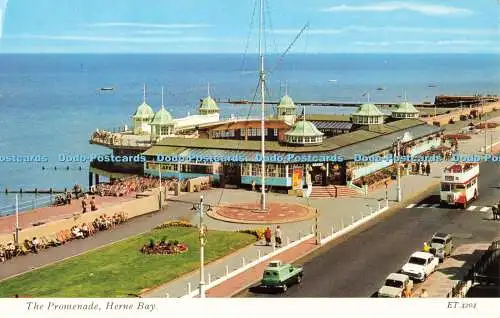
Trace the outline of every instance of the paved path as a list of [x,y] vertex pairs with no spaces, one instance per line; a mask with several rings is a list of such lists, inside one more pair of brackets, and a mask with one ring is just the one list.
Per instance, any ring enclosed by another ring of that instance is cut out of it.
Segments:
[[[73,199],[70,205],[58,206],[53,206],[37,208],[33,210],[21,212],[19,215],[19,224],[22,229],[26,229],[33,226],[34,223],[38,222],[42,222],[46,223],[71,217],[75,213],[81,213],[82,211],[81,203],[82,199],[77,200]],[[135,199],[135,193],[120,197],[114,197],[108,196],[104,197],[96,196],[96,204],[98,208],[100,208]],[[13,233],[15,226],[15,215],[9,215],[0,217],[0,234],[6,234]]]
[[446,296],[454,286],[455,282],[461,279],[466,275],[469,268],[479,261],[479,260],[491,244],[491,242],[487,243],[465,244],[458,247],[453,251],[452,255],[441,264],[439,266],[436,272],[429,276],[426,281],[421,284],[414,290],[414,294],[419,295],[424,288],[430,297],[442,298]]

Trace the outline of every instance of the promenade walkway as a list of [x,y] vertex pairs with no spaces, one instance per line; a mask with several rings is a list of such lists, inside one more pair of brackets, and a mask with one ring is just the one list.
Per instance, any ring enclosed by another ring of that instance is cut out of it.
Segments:
[[437,271],[428,277],[426,281],[418,285],[414,292],[415,295],[419,296],[424,288],[428,292],[428,297],[443,298],[452,290],[457,280],[461,280],[466,274],[470,267],[474,265],[482,256],[491,244],[491,243],[469,244],[461,245],[455,249],[450,257],[444,260],[444,262],[438,267]]
[[[19,214],[19,223],[21,228],[24,229],[31,227],[38,222],[46,223],[71,217],[75,213],[81,213],[82,211],[81,203],[82,199],[73,199],[70,205],[41,207],[28,211],[21,211]],[[106,197],[95,196],[96,204],[99,209],[112,205],[135,199],[135,193],[126,196],[118,197],[104,196]],[[15,215],[6,216],[0,217],[0,234],[8,234],[14,232],[16,223]]]
[[[20,257],[0,265],[0,279],[2,279],[82,253],[90,249],[98,248],[116,241],[122,239],[145,232],[164,221],[182,218],[191,219],[191,223],[198,224],[198,216],[190,210],[192,206],[181,201],[197,202],[201,193],[206,203],[214,205],[235,202],[247,202],[251,201],[260,202],[260,193],[242,190],[214,189],[200,193],[187,193],[182,195],[182,201],[172,197],[165,212],[155,213],[133,219],[110,232],[102,232],[89,239],[71,242],[64,246],[46,250],[39,254]],[[312,200],[273,193],[269,193],[268,201],[296,203],[309,206],[320,211],[319,218],[319,230],[323,236],[329,235],[332,231],[351,224],[365,215],[378,209],[381,199],[385,198],[385,188],[381,188],[366,197],[355,198],[316,199]],[[247,263],[257,258],[260,250],[261,255],[272,252],[273,248],[258,244],[248,247],[206,266],[206,274],[212,274],[211,280],[226,274],[226,266],[231,270],[241,267],[243,262]],[[186,294],[188,282],[195,289],[199,281],[199,272],[196,271],[148,292],[143,296],[150,297],[179,297]],[[417,188],[422,191],[439,182],[440,164],[434,164],[432,170],[431,177],[417,176],[406,176],[402,178],[403,200],[410,200],[409,194],[414,196],[418,194]],[[310,232],[315,223],[314,219],[295,223],[282,224],[284,240],[294,241]],[[230,230],[254,229],[267,224],[255,225],[224,222],[206,217],[204,221],[209,229]],[[484,135],[474,135],[473,140],[460,145],[460,151],[467,151],[476,152],[480,146],[480,140],[484,140]],[[395,199],[396,189],[396,184],[392,183],[388,190],[390,207],[396,207],[400,204],[391,201]],[[216,289],[209,291],[209,295],[227,295],[226,287],[222,284]],[[59,208],[60,213],[55,215],[73,214],[73,211],[65,211]],[[495,140],[500,139],[500,134],[494,132]],[[75,210],[79,213],[79,207],[75,201]],[[291,256],[284,254],[278,257],[293,257],[293,252]],[[108,203],[104,201],[97,203],[101,206]],[[133,198],[110,198],[124,200]],[[0,217],[0,224],[4,222]],[[35,219],[41,220],[42,216]]]

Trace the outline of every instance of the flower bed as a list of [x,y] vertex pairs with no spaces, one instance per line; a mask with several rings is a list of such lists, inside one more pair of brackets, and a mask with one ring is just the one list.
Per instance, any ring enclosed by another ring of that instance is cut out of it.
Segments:
[[166,255],[179,254],[184,253],[188,251],[188,247],[185,243],[180,243],[177,241],[167,241],[165,237],[159,243],[155,243],[154,239],[150,240],[149,244],[144,245],[141,249],[142,253],[150,255]]
[[353,184],[359,187],[363,187],[363,184],[367,184],[369,186],[390,178],[392,174],[392,170],[387,168],[378,171],[370,175],[362,177],[353,181]]
[[455,139],[462,140],[471,139],[471,136],[463,134],[448,134],[441,137],[445,140],[450,139]]
[[190,223],[186,221],[179,220],[177,221],[169,221],[159,225],[154,228],[157,229],[164,229],[170,227],[196,227]]
[[490,128],[495,128],[499,126],[497,123],[487,123],[487,125],[484,123],[482,123],[475,126],[476,129],[485,129],[485,127]]

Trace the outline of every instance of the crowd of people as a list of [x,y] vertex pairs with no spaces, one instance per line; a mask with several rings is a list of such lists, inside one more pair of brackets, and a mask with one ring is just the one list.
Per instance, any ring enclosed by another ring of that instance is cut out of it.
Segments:
[[158,178],[136,177],[129,178],[120,180],[115,180],[109,183],[102,183],[91,187],[90,192],[91,195],[96,194],[102,196],[113,196],[118,197],[127,195],[133,192],[143,192],[159,186],[159,182]]
[[25,239],[23,243],[16,246],[13,241],[6,244],[7,245],[0,244],[0,262],[4,262],[8,260],[22,255],[26,255],[30,253],[38,254],[40,250],[42,250],[46,248],[59,246],[73,240],[80,239],[84,239],[94,235],[96,232],[101,231],[110,230],[116,227],[117,225],[127,221],[128,216],[123,212],[113,214],[113,216],[108,216],[104,214],[95,219],[92,223],[83,223],[80,225],[75,225],[70,229],[60,231],[56,234],[39,237],[33,237],[31,240]]

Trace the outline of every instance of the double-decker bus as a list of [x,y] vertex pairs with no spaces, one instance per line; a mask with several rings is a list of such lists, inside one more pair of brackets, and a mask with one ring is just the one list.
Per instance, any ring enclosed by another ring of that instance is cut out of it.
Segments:
[[441,205],[447,205],[467,207],[468,202],[477,199],[479,193],[478,188],[479,164],[475,163],[466,163],[464,164],[455,164],[444,169],[441,178],[441,186],[440,197]]

